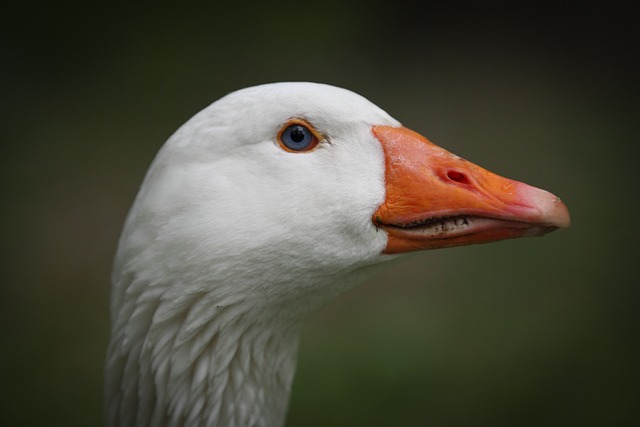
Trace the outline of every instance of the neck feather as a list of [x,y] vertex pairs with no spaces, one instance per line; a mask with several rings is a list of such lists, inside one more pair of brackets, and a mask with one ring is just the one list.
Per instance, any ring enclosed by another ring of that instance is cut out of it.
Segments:
[[159,287],[133,282],[128,288],[127,297],[114,315],[106,369],[106,417],[108,426],[142,426],[146,425],[187,426],[281,426],[284,422],[295,367],[300,323],[258,316],[251,312],[243,301],[226,300],[207,292],[195,292],[172,298]]

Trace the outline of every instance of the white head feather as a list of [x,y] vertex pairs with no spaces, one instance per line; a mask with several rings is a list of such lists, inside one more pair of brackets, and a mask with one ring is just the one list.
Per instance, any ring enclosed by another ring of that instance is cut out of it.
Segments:
[[[167,141],[153,162],[125,224],[113,271],[112,334],[107,363],[106,409],[108,425],[144,425],[275,426],[283,423],[293,373],[300,324],[310,313],[363,278],[367,268],[389,257],[381,255],[388,237],[371,223],[372,215],[385,198],[384,155],[370,128],[374,125],[400,126],[396,120],[362,97],[344,89],[312,83],[279,83],[244,89],[224,97],[194,116]],[[275,139],[279,129],[291,118],[307,119],[325,139],[310,153],[285,152]]]

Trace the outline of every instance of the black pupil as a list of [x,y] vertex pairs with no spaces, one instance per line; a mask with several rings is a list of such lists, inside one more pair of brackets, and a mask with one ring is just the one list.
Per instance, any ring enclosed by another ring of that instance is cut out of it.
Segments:
[[290,134],[291,140],[297,143],[303,142],[302,141],[304,140],[305,136],[304,128],[301,126],[297,126],[292,129],[292,130]]

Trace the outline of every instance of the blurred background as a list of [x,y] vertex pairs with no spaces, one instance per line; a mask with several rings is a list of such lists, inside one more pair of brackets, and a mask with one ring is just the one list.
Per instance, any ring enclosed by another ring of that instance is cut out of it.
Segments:
[[639,177],[638,168],[638,7],[607,2],[565,9],[534,2],[512,8],[393,2],[354,2],[329,0],[317,3],[209,2],[205,5],[113,2],[23,3],[6,12],[0,54],[2,82],[2,267],[0,375],[1,425],[93,426],[102,424],[102,365],[108,338],[109,274],[122,223],[154,153],[179,125],[211,102],[235,89],[266,82],[300,80],[323,82],[345,87],[365,96],[405,124],[453,152],[498,173],[549,190],[563,198],[572,213],[573,227],[544,237],[422,253],[394,267],[325,308],[305,327],[287,426],[591,426],[640,424],[640,294],[637,265]]

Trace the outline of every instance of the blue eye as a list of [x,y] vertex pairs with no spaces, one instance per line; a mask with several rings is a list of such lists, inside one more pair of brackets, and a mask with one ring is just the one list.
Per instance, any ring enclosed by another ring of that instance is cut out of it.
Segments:
[[298,123],[297,121],[283,129],[278,136],[279,141],[283,147],[289,151],[299,152],[312,150],[317,145],[318,140],[314,133],[303,123]]

